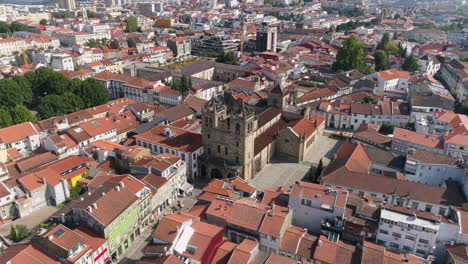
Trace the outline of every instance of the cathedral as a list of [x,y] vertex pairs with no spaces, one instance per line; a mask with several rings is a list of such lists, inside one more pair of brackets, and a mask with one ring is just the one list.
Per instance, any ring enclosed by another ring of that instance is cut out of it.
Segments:
[[228,91],[220,98],[214,98],[205,104],[202,116],[202,129],[204,149],[204,153],[200,158],[200,176],[208,178],[230,178],[238,176],[248,181],[254,178],[257,173],[275,157],[294,162],[300,162],[311,150],[314,144],[323,131],[325,123],[325,118],[317,115],[311,115],[309,109],[297,109],[291,105],[290,94],[286,93],[278,86],[271,90],[266,98],[254,105],[246,103],[242,98],[236,99]]

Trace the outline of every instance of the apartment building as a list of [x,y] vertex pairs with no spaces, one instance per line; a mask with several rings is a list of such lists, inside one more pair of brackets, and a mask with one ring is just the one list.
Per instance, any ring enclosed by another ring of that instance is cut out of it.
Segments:
[[189,38],[185,37],[177,37],[167,41],[167,46],[171,49],[173,53],[176,58],[181,58],[185,57],[190,56],[191,50],[191,42]]
[[134,136],[137,145],[150,149],[153,154],[162,154],[167,153],[178,156],[187,164],[187,174],[189,181],[193,181],[197,176],[199,164],[198,157],[203,154],[202,134],[188,130],[172,126],[163,125],[159,125],[147,131]]
[[333,219],[337,218],[344,219],[344,215],[345,211],[348,194],[346,190],[334,189],[326,186],[304,182],[297,182],[293,187],[290,196],[289,205],[293,212],[293,225],[305,228],[317,234],[320,233],[322,220],[327,219]]

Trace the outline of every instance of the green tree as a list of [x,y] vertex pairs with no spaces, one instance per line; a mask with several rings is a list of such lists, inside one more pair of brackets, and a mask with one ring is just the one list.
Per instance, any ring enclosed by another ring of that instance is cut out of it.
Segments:
[[137,19],[135,16],[129,16],[126,21],[126,26],[125,31],[128,32],[136,32],[138,30],[138,26]]
[[0,33],[3,33],[9,35],[11,33],[10,28],[10,27],[6,22],[2,21],[0,21]]
[[84,106],[86,108],[92,107],[98,105],[106,103],[108,100],[108,95],[107,91],[97,80],[93,79],[87,79],[81,82],[81,85],[73,92],[83,100]]
[[412,56],[407,57],[402,65],[402,70],[412,72],[419,71],[419,65],[417,60],[415,56],[411,55]]
[[308,87],[317,87],[317,84],[311,81],[299,81],[298,84],[299,86]]
[[11,224],[10,230],[9,239],[14,242],[18,241],[17,240],[17,235],[15,227],[12,225]]
[[0,108],[0,127],[3,128],[13,125],[13,121],[11,117],[10,112],[5,108]]
[[28,104],[32,102],[32,100],[33,96],[31,83],[23,76],[15,76],[11,79],[17,83],[20,89],[19,90],[21,94],[23,99],[23,103]]
[[84,109],[84,103],[80,97],[70,92],[66,93],[62,95],[53,94],[46,96],[42,98],[40,103],[37,108],[39,114],[42,119],[46,119],[51,117],[56,116],[62,115],[75,112]]
[[87,14],[88,18],[98,18],[98,17],[97,13],[90,10],[87,10]]
[[217,57],[216,62],[228,64],[234,65],[238,65],[239,64],[239,60],[235,57],[234,53],[229,52],[227,53],[222,53],[217,55]]
[[337,54],[335,63],[333,63],[332,67],[333,71],[338,72],[342,71],[355,70],[359,71],[365,74],[368,74],[372,72],[372,68],[367,65],[366,56],[364,49],[364,45],[360,43],[355,35],[352,35],[344,41],[343,48],[340,49]]
[[30,110],[29,110],[23,105],[17,105],[11,109],[11,117],[13,118],[13,122],[16,124],[27,122],[35,122],[37,121],[35,117]]
[[89,39],[85,44],[85,46],[92,48],[96,48],[100,46],[99,40],[93,39]]
[[22,31],[28,31],[28,26],[19,22],[15,21],[10,24],[10,30],[11,32]]
[[46,19],[41,19],[39,23],[42,25],[48,25],[48,20]]
[[390,40],[390,34],[387,32],[385,32],[381,40],[377,46],[376,50],[384,50],[387,54],[388,55],[393,55],[397,56],[398,54],[398,47],[395,43]]
[[391,125],[386,124],[382,124],[379,130],[379,133],[386,135],[393,134],[394,129],[395,127]]
[[375,55],[374,53],[375,63],[375,69],[376,71],[380,71],[388,69],[388,57],[387,53],[383,50],[376,50]]
[[2,79],[1,81],[0,79],[0,104],[1,106],[10,107],[8,108],[13,107],[17,105],[18,104],[22,104],[24,100],[22,95],[20,86],[15,82],[16,81],[6,79]]
[[376,102],[375,98],[369,96],[365,96],[363,99],[364,103],[371,104],[375,104]]
[[319,179],[322,172],[324,168],[322,159],[320,159],[319,163],[315,172],[315,177],[314,181],[317,182]]
[[15,227],[17,236],[16,242],[20,242],[21,241],[25,238],[30,234],[30,232],[27,228],[26,225],[18,225]]

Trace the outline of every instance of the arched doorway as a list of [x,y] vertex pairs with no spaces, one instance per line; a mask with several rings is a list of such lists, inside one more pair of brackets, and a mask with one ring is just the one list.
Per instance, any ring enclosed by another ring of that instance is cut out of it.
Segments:
[[222,173],[217,169],[215,168],[213,169],[212,169],[210,174],[211,178],[222,179],[223,177]]

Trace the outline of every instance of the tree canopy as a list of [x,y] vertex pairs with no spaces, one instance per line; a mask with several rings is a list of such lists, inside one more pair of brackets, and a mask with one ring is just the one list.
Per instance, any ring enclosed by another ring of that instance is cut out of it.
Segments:
[[68,79],[61,74],[53,71],[47,68],[42,67],[34,71],[30,71],[23,76],[16,76],[11,79],[4,79],[0,80],[0,127],[6,127],[14,124],[31,121],[34,122],[38,119],[30,110],[38,111],[38,117],[42,119],[66,114],[105,103],[108,99],[107,91],[96,79],[88,79],[84,81],[77,79]]
[[138,30],[138,26],[137,19],[135,16],[129,16],[126,20],[126,26],[125,31],[128,32],[136,32]]
[[417,58],[415,56],[411,55],[412,56],[407,57],[402,65],[402,70],[412,72],[419,71],[419,66]]
[[376,71],[380,71],[388,69],[388,57],[387,53],[383,50],[378,50],[374,53],[375,63],[375,69]]
[[367,74],[372,73],[372,68],[367,64],[366,55],[363,44],[359,42],[359,41],[355,35],[352,35],[344,41],[343,47],[338,52],[336,57],[336,61],[332,67],[335,72],[354,70]]
[[48,25],[48,20],[46,19],[41,19],[39,23],[39,24],[44,25]]

